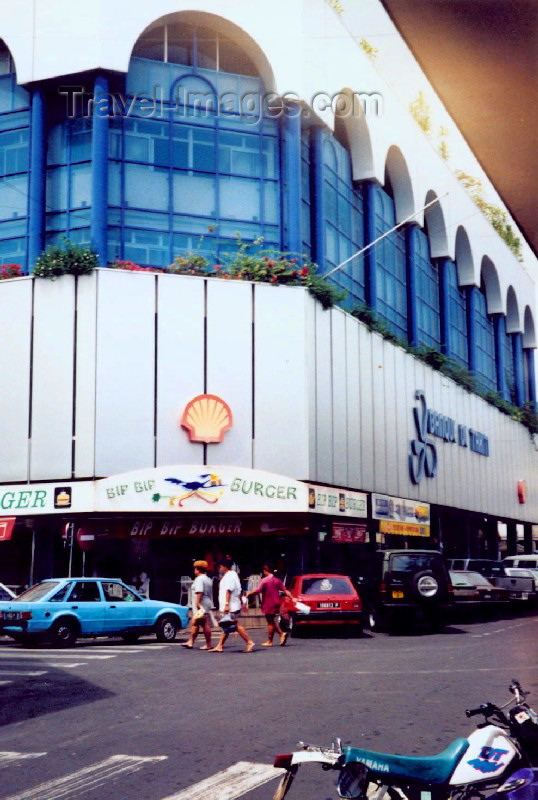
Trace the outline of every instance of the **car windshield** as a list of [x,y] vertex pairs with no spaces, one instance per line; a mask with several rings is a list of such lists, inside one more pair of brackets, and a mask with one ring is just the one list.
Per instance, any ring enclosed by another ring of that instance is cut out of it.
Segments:
[[393,554],[391,558],[390,565],[391,570],[397,572],[407,572],[416,570],[431,569],[435,567],[439,567],[440,562],[437,556],[426,553],[422,554]]
[[472,582],[469,577],[460,573],[450,571],[450,577],[452,585],[457,587],[460,586],[470,587],[474,586],[473,580]]
[[37,602],[59,585],[59,582],[47,581],[36,585],[30,588],[17,597],[17,601],[26,602]]
[[301,590],[303,594],[312,594],[316,595],[331,594],[335,594],[346,595],[354,593],[353,587],[347,579],[342,577],[319,577],[317,578],[303,578]]
[[[455,575],[466,582],[467,585],[478,586],[491,587],[490,582],[484,576],[477,572],[468,571],[464,574],[451,573],[451,579]],[[453,579],[452,582],[455,585],[459,585]]]

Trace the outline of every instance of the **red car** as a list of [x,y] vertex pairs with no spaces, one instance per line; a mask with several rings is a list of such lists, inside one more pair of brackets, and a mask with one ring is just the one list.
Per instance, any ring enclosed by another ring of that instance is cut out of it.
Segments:
[[298,603],[308,607],[310,612],[306,613],[297,608],[290,600],[286,599],[283,604],[283,612],[288,611],[290,618],[290,629],[307,624],[338,624],[355,625],[362,628],[363,620],[362,602],[356,589],[348,575],[316,573],[296,576],[292,578],[288,589]]

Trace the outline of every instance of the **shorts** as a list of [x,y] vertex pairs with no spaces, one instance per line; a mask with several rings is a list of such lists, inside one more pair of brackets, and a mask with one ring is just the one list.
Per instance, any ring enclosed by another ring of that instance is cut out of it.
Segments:
[[240,616],[240,611],[236,612],[230,612],[223,615],[219,621],[219,625],[222,629],[224,633],[229,633],[237,631],[237,622]]

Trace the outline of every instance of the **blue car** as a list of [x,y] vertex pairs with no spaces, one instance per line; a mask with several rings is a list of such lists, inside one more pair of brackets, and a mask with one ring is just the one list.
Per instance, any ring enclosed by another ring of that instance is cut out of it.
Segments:
[[178,604],[146,599],[118,579],[106,578],[62,578],[46,580],[32,587],[13,600],[0,601],[0,633],[22,642],[41,637],[60,647],[71,647],[79,637],[112,636],[118,635],[128,642],[134,642],[143,634],[154,632],[159,642],[171,642],[176,638],[177,632],[188,625],[188,607]]

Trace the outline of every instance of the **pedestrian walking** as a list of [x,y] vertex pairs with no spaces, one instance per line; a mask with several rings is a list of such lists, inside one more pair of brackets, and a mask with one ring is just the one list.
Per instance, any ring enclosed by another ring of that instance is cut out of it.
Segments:
[[281,647],[285,645],[289,634],[281,629],[278,619],[282,598],[282,594],[293,600],[293,595],[286,589],[282,580],[272,573],[269,565],[263,565],[263,577],[258,587],[248,592],[246,596],[247,598],[258,593],[261,597],[261,607],[262,611],[265,615],[268,627],[268,634],[267,639],[261,646],[268,647],[273,646],[273,640],[275,632],[279,634]]
[[193,564],[195,578],[191,586],[192,604],[192,610],[191,631],[189,639],[182,645],[191,650],[194,646],[194,642],[200,631],[204,633],[206,644],[199,649],[201,650],[210,650],[211,646],[211,633],[210,618],[213,600],[212,599],[212,590],[213,584],[211,579],[207,576],[208,564],[206,560],[197,560]]
[[245,629],[238,621],[242,607],[241,600],[241,586],[238,575],[232,568],[233,562],[229,559],[225,559],[219,566],[220,581],[219,586],[219,608],[221,615],[219,624],[223,632],[216,647],[212,648],[209,652],[223,652],[223,647],[230,633],[237,631],[246,643],[245,652],[251,653],[255,644],[248,635]]

